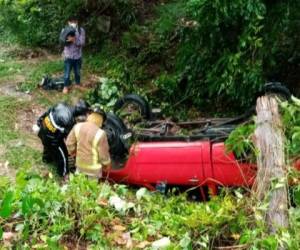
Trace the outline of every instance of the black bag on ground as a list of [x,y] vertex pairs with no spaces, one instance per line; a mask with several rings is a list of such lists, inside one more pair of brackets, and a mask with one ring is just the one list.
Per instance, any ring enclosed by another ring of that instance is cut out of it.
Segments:
[[61,91],[63,89],[64,85],[64,77],[50,78],[52,77],[46,76],[44,78],[43,76],[41,83],[40,82],[40,87],[41,87],[45,90],[57,90]]

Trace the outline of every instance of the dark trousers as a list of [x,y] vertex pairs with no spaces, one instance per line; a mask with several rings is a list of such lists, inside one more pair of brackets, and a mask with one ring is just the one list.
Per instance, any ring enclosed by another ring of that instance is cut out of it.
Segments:
[[41,129],[39,136],[42,142],[44,148],[43,155],[43,162],[50,163],[54,163],[56,167],[57,171],[58,174],[63,177],[63,176],[67,175],[69,171],[68,166],[68,153],[64,140],[59,140],[53,139],[48,137],[46,132]]
[[76,84],[80,84],[80,77],[81,79],[80,72],[82,64],[82,60],[81,58],[79,59],[65,59],[64,64],[64,86],[67,87],[70,85],[70,77],[72,69],[74,70],[75,82]]

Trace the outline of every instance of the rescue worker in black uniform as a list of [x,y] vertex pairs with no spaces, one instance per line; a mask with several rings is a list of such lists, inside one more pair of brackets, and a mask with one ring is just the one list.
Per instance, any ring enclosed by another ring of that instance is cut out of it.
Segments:
[[43,156],[43,162],[49,163],[53,163],[56,165],[58,174],[63,177],[67,176],[69,172],[68,159],[68,152],[65,143],[65,139],[73,127],[76,122],[76,118],[85,115],[89,112],[89,106],[87,102],[80,100],[74,107],[70,106],[65,103],[59,103],[51,108],[46,112],[38,119],[37,124],[40,129],[38,133],[44,147]]

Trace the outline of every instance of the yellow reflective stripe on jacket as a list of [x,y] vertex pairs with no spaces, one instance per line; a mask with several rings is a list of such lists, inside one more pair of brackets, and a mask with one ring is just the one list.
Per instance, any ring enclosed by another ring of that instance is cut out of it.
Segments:
[[79,158],[76,164],[77,167],[83,170],[98,170],[102,169],[102,165],[100,163],[96,164],[88,164],[84,162],[82,162]]
[[81,125],[80,123],[76,125],[74,129],[75,137],[78,142],[80,130],[82,123]]
[[93,161],[93,165],[99,165],[99,161],[98,146],[100,140],[104,133],[104,131],[100,130],[98,130],[94,138],[92,147]]

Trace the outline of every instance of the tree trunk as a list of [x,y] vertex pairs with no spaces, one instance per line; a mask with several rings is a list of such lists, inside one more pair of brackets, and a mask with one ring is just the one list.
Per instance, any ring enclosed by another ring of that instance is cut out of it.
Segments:
[[288,228],[288,203],[287,180],[287,174],[285,162],[284,143],[284,137],[280,115],[278,109],[278,102],[273,96],[263,96],[258,99],[256,108],[257,114],[257,127],[255,131],[255,142],[258,150],[257,163],[258,170],[257,175],[256,182],[254,186],[257,199],[261,202],[269,202],[265,217],[270,234],[276,233],[279,228]]

